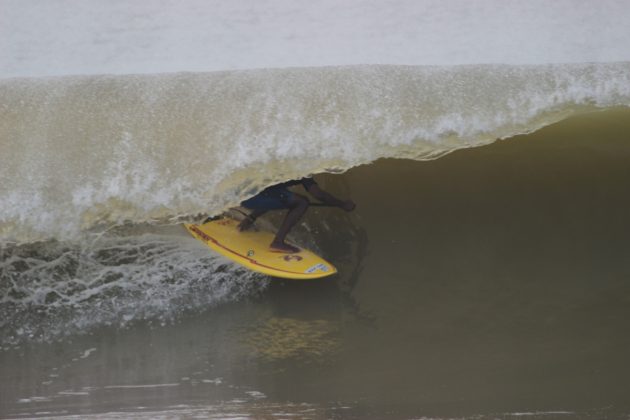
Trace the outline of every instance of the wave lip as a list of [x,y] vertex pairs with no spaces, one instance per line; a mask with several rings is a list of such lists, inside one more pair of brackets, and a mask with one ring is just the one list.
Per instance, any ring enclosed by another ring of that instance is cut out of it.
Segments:
[[503,138],[535,130],[576,113],[617,106],[630,106],[630,62],[538,65],[394,66],[378,65],[142,75],[72,77],[0,80],[0,136],[3,140],[0,161],[0,236],[2,240],[27,241],[45,238],[73,239],[97,223],[145,222],[201,213],[216,213],[272,183],[313,173],[342,171],[383,157],[431,159],[461,148],[478,146]]

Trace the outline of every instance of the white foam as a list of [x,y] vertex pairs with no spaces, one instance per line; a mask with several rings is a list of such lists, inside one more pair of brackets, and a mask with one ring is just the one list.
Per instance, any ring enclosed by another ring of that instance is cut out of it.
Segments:
[[[54,341],[66,336],[89,332],[93,328],[106,325],[123,328],[133,323],[142,322],[164,325],[188,313],[207,309],[219,304],[241,299],[264,289],[269,282],[208,253],[207,249],[190,237],[149,235],[113,237],[103,235],[96,241],[85,240],[78,243],[38,243],[34,249],[6,251],[8,258],[0,260],[0,274],[6,287],[0,301],[0,317],[5,321],[1,344],[7,344],[28,341]],[[78,362],[93,355],[98,349],[93,347],[84,350],[71,360]],[[59,377],[58,373],[51,373],[50,378]]]
[[202,379],[202,381],[200,382],[204,383],[218,385],[222,384],[223,382],[222,378],[216,378],[214,379]]
[[90,348],[90,349],[85,350],[81,356],[79,357],[82,359],[84,359],[90,356],[90,354],[96,351],[98,349],[94,348]]
[[152,384],[130,385],[112,385],[104,386],[103,389],[136,389],[153,388],[172,387],[176,387],[180,385],[179,383],[163,383],[159,384]]

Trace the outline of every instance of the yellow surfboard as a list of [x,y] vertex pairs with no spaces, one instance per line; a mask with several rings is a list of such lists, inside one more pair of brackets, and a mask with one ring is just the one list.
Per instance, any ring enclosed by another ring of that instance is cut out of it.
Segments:
[[201,225],[189,224],[184,225],[192,235],[220,254],[241,265],[251,270],[272,276],[290,279],[314,279],[332,275],[338,272],[334,266],[312,252],[299,247],[300,252],[290,254],[272,251],[268,248],[274,237],[273,233],[262,231],[246,231],[242,232],[238,230],[238,221],[228,217],[224,217]]

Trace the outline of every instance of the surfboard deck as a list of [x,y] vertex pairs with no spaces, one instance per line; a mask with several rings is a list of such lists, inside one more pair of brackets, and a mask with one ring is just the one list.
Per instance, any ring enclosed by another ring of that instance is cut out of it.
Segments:
[[264,231],[258,231],[250,230],[242,232],[238,230],[239,221],[229,217],[225,217],[199,225],[193,224],[184,224],[188,231],[196,238],[218,253],[239,264],[251,270],[276,277],[302,280],[315,279],[332,275],[338,272],[334,266],[314,253],[293,244],[301,250],[297,253],[290,254],[272,251],[268,248],[274,238],[274,234]]

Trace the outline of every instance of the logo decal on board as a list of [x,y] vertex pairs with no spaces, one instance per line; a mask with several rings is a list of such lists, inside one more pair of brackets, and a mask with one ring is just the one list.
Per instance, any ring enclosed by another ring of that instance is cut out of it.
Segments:
[[324,264],[323,263],[319,263],[307,269],[307,270],[304,272],[309,274],[314,272],[318,270],[321,270],[322,272],[326,272],[328,271],[328,267]]
[[283,257],[284,260],[288,262],[295,261],[301,261],[303,258],[301,256],[297,255],[287,255]]

